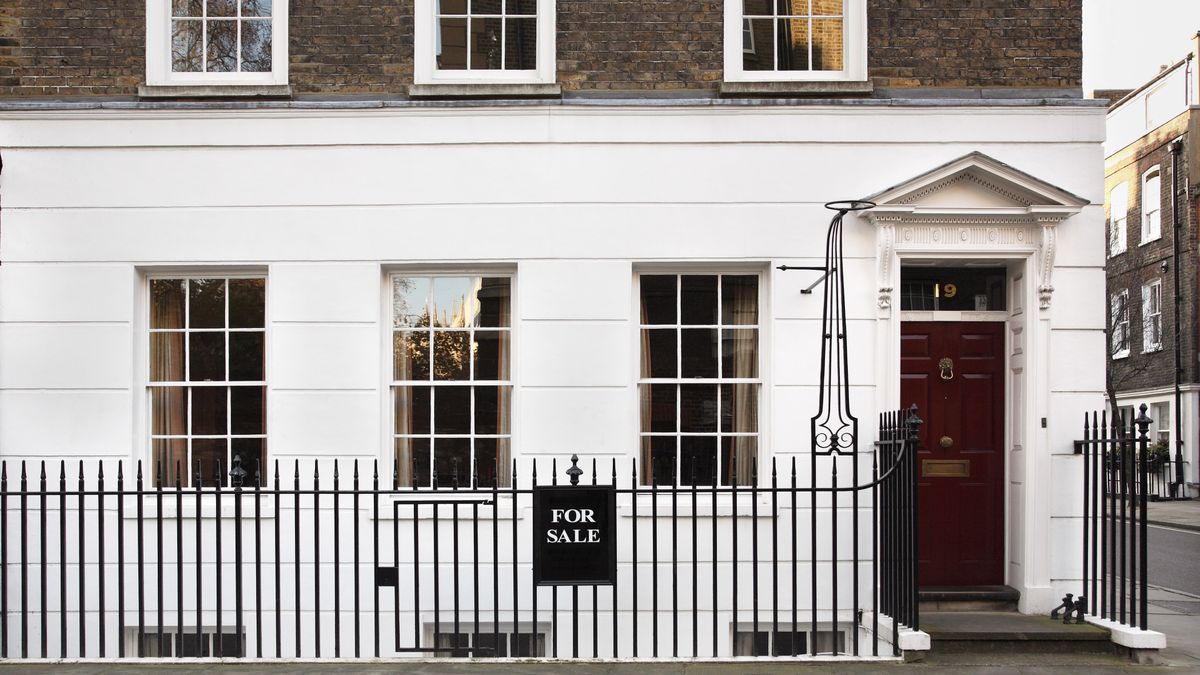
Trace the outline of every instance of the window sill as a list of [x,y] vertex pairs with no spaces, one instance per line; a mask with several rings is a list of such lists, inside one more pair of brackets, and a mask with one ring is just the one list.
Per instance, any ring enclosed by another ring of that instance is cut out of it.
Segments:
[[138,86],[138,97],[145,99],[209,98],[289,98],[293,95],[291,85],[237,85],[233,84],[221,85],[147,85],[143,84]]
[[1127,350],[1122,352],[1111,355],[1111,359],[1113,361],[1125,359],[1129,357],[1130,354]]
[[1153,347],[1149,348],[1143,350],[1142,354],[1150,354],[1159,352],[1163,350],[1163,345],[1158,345]]
[[1162,236],[1161,234],[1151,238],[1143,239],[1138,243],[1139,247],[1147,245],[1155,242],[1161,240]]
[[745,81],[734,82],[726,81],[721,83],[719,93],[723,96],[805,96],[834,94],[839,95],[854,94],[859,96],[873,93],[873,81],[763,81],[759,82]]
[[522,83],[447,83],[443,84],[415,84],[408,87],[408,95],[412,98],[428,99],[445,98],[554,98],[561,97],[562,91],[560,84]]

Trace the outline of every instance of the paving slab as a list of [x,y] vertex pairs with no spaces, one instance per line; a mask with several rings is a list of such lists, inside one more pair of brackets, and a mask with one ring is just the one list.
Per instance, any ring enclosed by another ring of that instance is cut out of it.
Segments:
[[1190,499],[1186,500],[1147,502],[1147,521],[1153,524],[1195,531],[1200,531],[1200,499]]

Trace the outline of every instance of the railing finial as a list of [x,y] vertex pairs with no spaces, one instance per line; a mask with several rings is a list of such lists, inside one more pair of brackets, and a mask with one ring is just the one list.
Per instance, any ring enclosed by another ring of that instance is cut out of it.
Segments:
[[571,463],[571,467],[568,468],[565,473],[569,476],[570,484],[573,485],[578,485],[580,477],[584,472],[581,468],[578,467],[578,461],[579,459],[577,454],[573,454],[570,459]]

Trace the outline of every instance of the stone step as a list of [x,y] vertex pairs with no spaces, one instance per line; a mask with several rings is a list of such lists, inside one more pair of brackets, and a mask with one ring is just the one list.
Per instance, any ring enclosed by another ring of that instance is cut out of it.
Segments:
[[989,586],[922,587],[919,591],[919,607],[921,612],[946,612],[1017,611],[1017,604],[1020,596],[1019,591],[1006,585]]
[[1031,616],[1008,611],[992,612],[951,611],[921,613],[919,627],[930,635],[932,651],[944,653],[999,653],[1017,650],[1027,652],[1050,653],[1112,653],[1116,651],[1107,630],[1090,624],[1065,624],[1045,616]]

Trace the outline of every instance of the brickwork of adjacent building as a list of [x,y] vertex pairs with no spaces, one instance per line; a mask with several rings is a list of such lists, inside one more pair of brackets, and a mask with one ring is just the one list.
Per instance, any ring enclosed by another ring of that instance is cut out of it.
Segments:
[[[948,87],[1078,88],[1081,77],[1081,0],[978,0],[969,4],[953,0],[868,0],[868,70],[877,88]],[[723,77],[723,2],[719,0],[559,0],[557,7],[557,79],[565,91],[692,91],[716,93]],[[145,0],[13,0],[0,5],[0,97],[134,96],[145,75]],[[289,81],[298,95],[402,95],[413,80],[413,0],[291,0]]]

